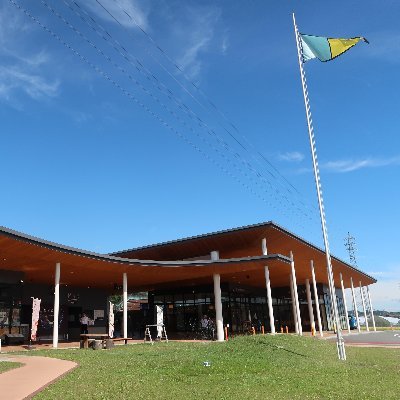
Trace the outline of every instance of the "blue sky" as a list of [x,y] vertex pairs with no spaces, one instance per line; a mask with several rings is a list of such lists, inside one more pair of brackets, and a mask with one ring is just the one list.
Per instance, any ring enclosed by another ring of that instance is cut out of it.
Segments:
[[[108,252],[233,227],[272,220],[317,244],[322,245],[291,14],[295,11],[300,32],[333,37],[366,36],[371,45],[361,43],[340,58],[328,63],[313,61],[306,64],[332,253],[348,261],[344,240],[348,231],[356,238],[358,266],[380,280],[371,289],[376,308],[400,309],[400,263],[397,256],[399,212],[399,100],[400,30],[397,19],[400,9],[398,2],[349,1],[322,5],[318,2],[217,1],[51,0],[36,1],[2,0],[0,11],[0,88],[2,209],[1,225],[64,244],[100,252]],[[16,7],[13,2],[25,8],[32,18]]]

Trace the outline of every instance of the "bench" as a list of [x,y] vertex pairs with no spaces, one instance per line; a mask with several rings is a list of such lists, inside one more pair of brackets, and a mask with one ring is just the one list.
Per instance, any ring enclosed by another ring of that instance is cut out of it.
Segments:
[[108,334],[81,334],[80,336],[83,344],[83,348],[86,349],[90,348],[89,347],[89,339],[97,339],[102,341],[103,346],[104,348],[105,341],[110,338]]
[[125,346],[130,338],[116,337],[118,338],[112,338],[111,340],[114,342],[120,341],[124,341]]

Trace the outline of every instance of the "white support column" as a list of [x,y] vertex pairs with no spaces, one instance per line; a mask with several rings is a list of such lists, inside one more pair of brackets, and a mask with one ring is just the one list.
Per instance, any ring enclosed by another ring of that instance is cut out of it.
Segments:
[[[220,274],[213,274],[214,292],[215,307],[216,317],[217,341],[224,341],[224,332],[223,324],[222,305],[221,293],[220,280]],[[215,261],[219,259],[219,251],[211,251],[211,260]]]
[[320,336],[323,337],[323,332],[321,318],[319,303],[319,299],[317,289],[315,273],[314,269],[313,260],[311,260],[311,269],[313,285],[314,296],[316,309],[317,315],[318,325]]
[[296,305],[293,286],[293,281],[292,274],[290,274],[290,289],[292,305],[293,318],[295,329],[295,333],[298,334],[299,332],[298,326],[298,322],[296,310]]
[[59,329],[58,331],[59,325],[59,295],[60,273],[60,263],[56,263],[55,272],[55,279],[54,300],[54,308],[53,329],[53,348],[57,348],[58,346],[58,341]]
[[220,275],[218,274],[213,274],[214,289],[215,307],[216,317],[217,339],[219,341],[224,341],[224,332],[223,325],[222,306],[221,296],[220,279]]
[[[269,270],[268,266],[265,266],[264,270],[265,274],[266,287],[267,295],[267,302],[268,306],[269,318],[271,330],[271,334],[275,334],[276,333],[275,329],[275,325],[273,309],[272,300],[270,281]],[[267,255],[267,249],[266,240],[265,237],[262,241],[262,247],[263,255]]]
[[365,302],[362,288],[362,284],[360,280],[359,284],[361,297],[362,301],[364,317],[365,319],[366,329],[369,333],[368,315],[367,317]]
[[298,296],[297,283],[295,271],[295,266],[294,261],[293,254],[294,253],[290,252],[291,264],[291,269],[293,282],[294,296],[295,296],[296,310],[298,325],[299,334],[302,335],[302,329],[301,318],[299,302]]
[[123,273],[123,337],[126,338],[128,337],[127,326],[127,308],[128,304],[127,287],[127,272]]
[[269,269],[268,266],[265,266],[265,275],[267,294],[267,299],[268,305],[269,317],[271,332],[274,335],[276,333],[275,328],[274,314],[273,310],[272,299],[270,283]]
[[313,327],[315,331],[315,324],[313,308],[311,295],[310,284],[309,279],[306,279],[305,282],[307,299],[309,314],[310,321],[311,327],[311,332],[313,331]]
[[353,281],[352,277],[350,278],[351,282],[351,287],[353,303],[354,311],[357,323],[357,329],[359,333],[361,331],[360,327],[360,323],[359,318],[357,306]]
[[342,275],[340,272],[340,278],[342,293],[343,300],[345,312],[346,322],[347,329],[349,334],[350,334],[350,327],[348,313],[347,302],[346,298],[344,285]]
[[376,331],[376,327],[375,322],[373,310],[371,299],[369,288],[369,286],[367,286],[367,293],[370,307],[371,313],[371,315],[373,326],[374,331]]

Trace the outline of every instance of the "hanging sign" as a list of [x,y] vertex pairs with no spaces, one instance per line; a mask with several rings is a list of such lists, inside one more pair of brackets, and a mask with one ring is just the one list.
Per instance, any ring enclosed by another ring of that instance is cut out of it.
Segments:
[[37,332],[39,321],[39,317],[40,309],[41,299],[35,298],[33,298],[32,309],[32,321],[31,336],[31,340],[35,341],[37,337]]
[[163,307],[161,306],[156,306],[156,315],[157,333],[157,337],[161,338],[162,334],[164,320],[163,311]]
[[109,302],[109,333],[108,333],[110,338],[113,338],[114,332],[114,304],[111,302]]

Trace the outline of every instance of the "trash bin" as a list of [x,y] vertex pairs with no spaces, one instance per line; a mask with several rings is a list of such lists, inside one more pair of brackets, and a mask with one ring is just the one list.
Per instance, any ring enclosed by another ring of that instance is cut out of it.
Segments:
[[100,340],[94,340],[92,343],[92,348],[93,350],[97,350],[102,349],[102,341]]

